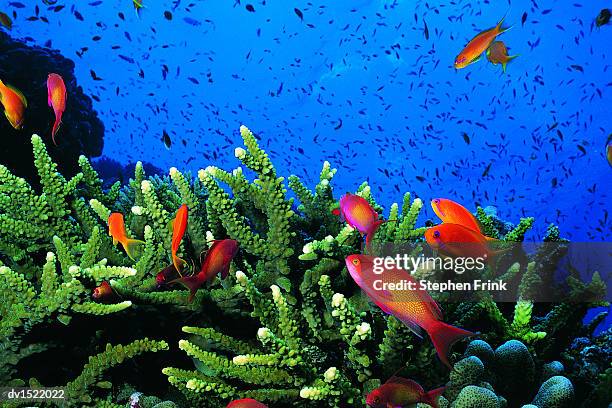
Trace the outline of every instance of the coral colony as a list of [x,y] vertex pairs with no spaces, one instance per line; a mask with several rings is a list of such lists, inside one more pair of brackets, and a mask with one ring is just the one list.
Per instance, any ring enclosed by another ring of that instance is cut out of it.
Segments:
[[[569,275],[567,296],[558,303],[533,303],[534,295],[552,286],[547,276],[537,272],[542,265],[555,265],[563,254],[535,252],[521,262],[493,267],[489,261],[471,277],[477,300],[448,302],[447,279],[436,281],[425,267],[409,272],[396,268],[396,275],[410,282],[429,281],[425,288],[383,287],[361,293],[370,278],[384,275],[364,269],[363,236],[350,222],[360,223],[358,208],[370,208],[366,214],[389,221],[367,231],[373,248],[378,243],[412,243],[427,249],[426,232],[439,244],[444,243],[443,228],[416,225],[424,201],[405,193],[400,205],[392,204],[386,218],[366,182],[353,194],[362,207],[343,207],[344,217],[339,219],[331,182],[338,172],[325,162],[313,192],[295,176],[281,177],[251,132],[244,126],[239,129],[246,148],[236,148],[235,157],[244,165],[229,172],[211,165],[192,176],[172,167],[168,175],[147,177],[140,162],[128,182],[116,182],[107,190],[85,156],[78,160],[81,171],[68,180],[59,173],[40,136],[31,137],[40,190],[0,165],[0,384],[12,387],[61,387],[66,397],[61,401],[47,400],[44,406],[120,408],[223,407],[380,407],[511,408],[605,407],[611,398],[610,330],[594,337],[593,331],[606,315],[602,313],[586,326],[581,321],[589,309],[599,304],[606,287],[597,273],[586,283]],[[500,243],[521,242],[536,220],[524,217],[515,225],[505,223],[479,208],[474,216],[442,219],[445,225],[474,237],[479,246],[484,235]],[[496,302],[488,291],[503,290],[497,283],[511,283],[513,302]],[[557,227],[551,224],[542,240],[553,243],[566,243]],[[27,406],[32,403],[4,400],[2,407]],[[400,300],[405,293],[413,294],[410,301]]]

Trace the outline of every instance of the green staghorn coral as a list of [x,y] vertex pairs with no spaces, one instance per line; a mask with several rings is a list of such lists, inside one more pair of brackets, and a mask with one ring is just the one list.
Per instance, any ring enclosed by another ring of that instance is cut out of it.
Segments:
[[[539,274],[541,264],[555,263],[562,251],[531,256],[525,264],[500,265],[483,271],[483,278],[502,278],[514,283],[509,304],[498,304],[484,292],[477,295],[475,301],[451,303],[445,294],[434,294],[446,313],[446,322],[480,331],[480,336],[498,347],[495,351],[484,341],[470,343],[463,361],[457,353],[449,357],[457,363],[451,374],[439,364],[429,340],[420,340],[394,317],[385,315],[364,297],[344,268],[344,257],[361,251],[362,239],[356,231],[340,222],[330,211],[338,204],[331,185],[337,171],[326,161],[312,192],[295,175],[286,179],[299,204],[289,198],[286,185],[249,129],[240,127],[245,146],[234,152],[247,171],[240,167],[230,172],[212,166],[198,172],[195,178],[172,167],[166,177],[148,177],[138,162],[132,179],[124,186],[116,183],[107,191],[86,157],[79,158],[80,174],[67,181],[57,171],[39,137],[32,137],[35,159],[41,180],[40,192],[0,166],[0,275],[1,321],[0,380],[15,385],[27,382],[18,365],[58,346],[30,336],[64,327],[77,333],[85,326],[102,326],[80,338],[85,352],[94,355],[81,375],[66,378],[73,400],[85,406],[117,406],[126,399],[115,392],[119,384],[99,380],[103,371],[123,359],[142,352],[167,349],[164,342],[143,341],[99,353],[107,342],[107,322],[129,318],[128,339],[162,336],[174,350],[154,362],[175,392],[170,401],[162,390],[150,405],[221,407],[232,399],[251,397],[275,406],[363,407],[365,395],[395,373],[418,380],[426,389],[451,381],[445,398],[449,406],[464,407],[481,397],[501,406],[513,394],[492,375],[494,365],[512,373],[512,363],[500,363],[506,355],[534,363],[533,379],[526,380],[536,395],[544,365],[540,359],[558,357],[557,336],[584,330],[580,319],[606,287],[597,274],[589,284],[569,280],[576,299],[589,292],[594,301],[573,309],[569,304],[540,306],[531,302],[531,295],[550,282]],[[199,290],[193,302],[188,302],[188,292],[172,285],[156,286],[156,274],[170,264],[171,222],[181,203],[189,207],[189,225],[178,253],[198,270],[201,256],[213,239],[237,239],[241,250],[234,260],[229,277]],[[428,251],[418,219],[424,202],[405,193],[401,205],[391,204],[387,218],[374,199],[370,186],[365,182],[356,190],[389,222],[382,225],[374,238],[374,245],[413,243],[412,254]],[[477,216],[489,236],[508,242],[522,241],[535,220],[526,217],[515,227],[502,222],[478,208]],[[107,221],[111,212],[123,213],[128,236],[145,242],[139,255],[132,260],[109,238]],[[92,290],[104,281],[109,282],[114,292],[102,302],[91,298]],[[562,243],[557,227],[549,228],[545,240]],[[418,277],[441,279],[435,270],[418,270]],[[559,389],[557,382],[545,390]]]

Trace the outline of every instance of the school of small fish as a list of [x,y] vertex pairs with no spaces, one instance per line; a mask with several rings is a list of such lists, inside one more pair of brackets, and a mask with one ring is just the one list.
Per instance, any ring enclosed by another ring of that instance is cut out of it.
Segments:
[[[244,123],[257,130],[262,144],[282,171],[291,171],[309,183],[316,183],[316,170],[295,163],[314,163],[326,158],[347,177],[337,179],[339,189],[353,192],[357,181],[369,179],[381,203],[388,204],[407,189],[421,195],[444,195],[480,205],[508,203],[498,210],[503,218],[513,212],[543,220],[534,233],[541,233],[549,222],[566,226],[568,239],[603,240],[611,232],[605,171],[610,121],[603,106],[610,106],[609,54],[605,46],[610,24],[610,9],[580,3],[547,5],[536,0],[500,4],[473,2],[442,5],[394,0],[373,3],[299,2],[288,6],[278,2],[236,0],[218,5],[182,0],[161,1],[123,0],[116,5],[104,0],[12,1],[5,3],[0,11],[0,28],[28,43],[58,49],[75,60],[78,80],[90,96],[106,127],[104,154],[128,162],[154,156],[158,168],[174,166],[194,170],[211,162],[221,166],[236,164],[230,152],[239,140],[236,123]],[[456,71],[454,58],[489,31],[489,47],[475,47],[460,65],[480,56],[503,67],[513,58],[506,45],[512,43],[512,54],[522,54],[503,77],[488,64],[474,64]],[[4,110],[12,124],[19,125],[19,97],[8,90]],[[506,13],[511,30],[503,35],[486,29]],[[550,199],[558,204],[553,207],[539,204]],[[587,215],[578,210],[586,204],[590,210]],[[54,138],[61,144],[61,128]]]

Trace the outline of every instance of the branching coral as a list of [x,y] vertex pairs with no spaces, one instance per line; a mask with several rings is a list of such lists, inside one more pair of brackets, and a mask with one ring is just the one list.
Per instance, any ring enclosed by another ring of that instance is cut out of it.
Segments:
[[[508,304],[498,303],[486,292],[476,293],[473,302],[448,303],[449,294],[432,294],[441,304],[447,322],[479,331],[482,338],[499,348],[495,350],[483,341],[471,342],[462,361],[459,354],[449,356],[456,369],[450,373],[438,362],[430,342],[418,339],[403,323],[368,302],[343,267],[345,256],[362,251],[362,239],[356,230],[343,224],[331,211],[336,204],[331,183],[336,172],[327,161],[312,192],[294,175],[287,180],[300,205],[288,197],[285,184],[249,129],[240,127],[245,146],[234,152],[245,168],[228,172],[212,166],[198,172],[196,179],[171,167],[168,177],[147,177],[140,162],[127,186],[113,185],[108,191],[85,157],[78,159],[81,172],[68,181],[58,174],[39,137],[32,137],[35,160],[41,180],[41,192],[0,166],[0,309],[1,313],[0,379],[11,384],[24,384],[16,368],[21,360],[45,351],[50,345],[25,338],[32,331],[56,321],[69,327],[78,319],[126,313],[156,322],[172,312],[185,335],[176,346],[193,361],[195,367],[162,362],[169,383],[191,406],[220,407],[232,399],[249,397],[277,406],[363,407],[365,394],[397,372],[418,380],[427,388],[450,382],[445,405],[460,408],[478,401],[499,407],[517,392],[492,374],[497,371],[513,377],[516,362],[524,361],[529,372],[512,382],[529,388],[536,404],[554,394],[568,400],[568,384],[557,376],[566,375],[554,365],[545,369],[542,359],[554,360],[562,350],[553,340],[564,334],[589,336],[580,320],[605,288],[598,274],[589,284],[569,279],[573,301],[589,294],[593,302],[574,307],[569,303],[541,306],[532,302],[532,295],[551,281],[540,273],[543,266],[556,263],[563,250],[536,253],[507,266],[502,256],[495,268],[487,268],[479,278],[499,278],[513,283]],[[171,222],[181,203],[189,206],[189,228],[177,252],[197,269],[212,240],[230,238],[238,241],[240,249],[226,280],[214,280],[209,287],[200,289],[191,303],[187,292],[168,284],[157,286],[156,274],[171,264]],[[166,342],[145,341],[111,349],[92,358],[82,375],[68,384],[73,401],[84,405],[117,406],[106,381],[98,382],[101,372],[125,357],[166,348]],[[377,231],[373,246],[408,244],[412,255],[430,254],[418,220],[424,202],[406,193],[401,205],[391,204],[386,222]],[[521,242],[534,220],[526,217],[515,226],[502,222],[481,208],[476,214],[487,234],[504,242]],[[107,235],[110,213],[122,212],[128,236],[145,241],[140,255],[131,260]],[[383,217],[383,208],[374,201],[369,184],[363,183],[356,191]],[[91,298],[92,289],[108,281],[113,293],[100,301]],[[435,280],[446,278],[434,269],[422,268],[414,276]],[[558,229],[550,227],[545,238],[548,242],[562,243]],[[102,343],[98,333],[89,339],[97,354]],[[93,399],[85,398],[93,385],[98,385]],[[535,398],[542,381],[541,397]],[[602,385],[610,378],[602,374]]]

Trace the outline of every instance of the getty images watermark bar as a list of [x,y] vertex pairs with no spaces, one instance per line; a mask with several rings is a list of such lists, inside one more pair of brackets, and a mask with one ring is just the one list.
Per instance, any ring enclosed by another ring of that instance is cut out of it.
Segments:
[[58,401],[65,400],[66,396],[65,388],[57,387],[43,387],[39,388],[21,387],[0,387],[0,401],[21,402],[35,402]]
[[[612,243],[604,242],[492,242],[488,245],[463,243],[446,243],[434,250],[426,242],[418,243],[387,243],[375,245],[367,251],[371,259],[368,283],[375,291],[388,292],[407,290],[425,290],[440,300],[461,302],[466,301],[479,301],[485,296],[496,302],[515,302],[519,299],[541,302],[562,302],[576,303],[612,300]],[[401,269],[405,274],[387,272],[397,268]]]

